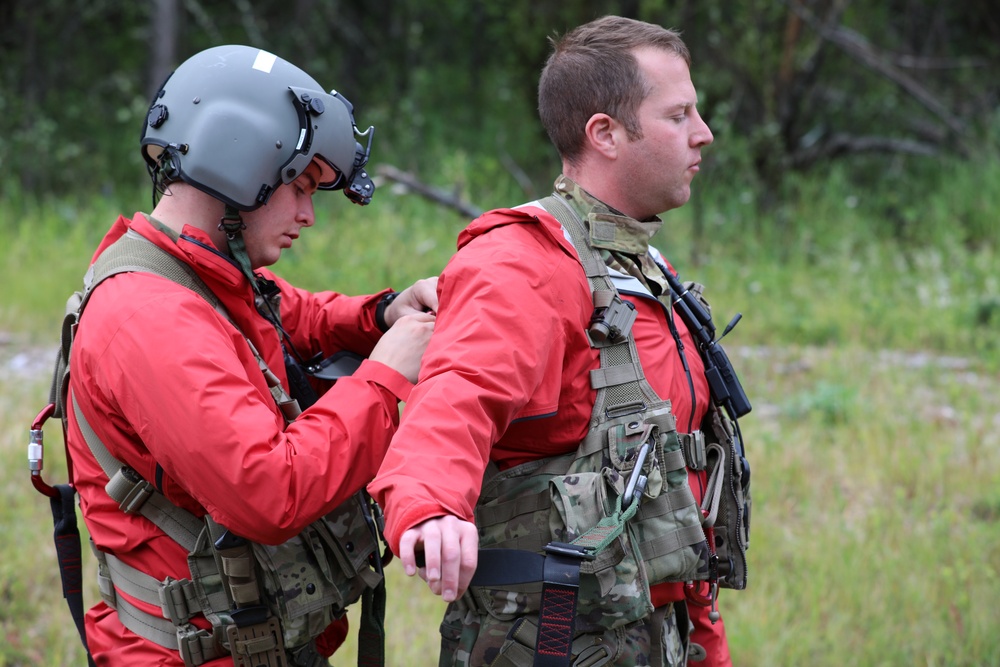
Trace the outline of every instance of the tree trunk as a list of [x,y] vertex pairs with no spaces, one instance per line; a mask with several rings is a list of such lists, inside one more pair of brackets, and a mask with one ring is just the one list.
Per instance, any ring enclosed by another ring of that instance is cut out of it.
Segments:
[[150,17],[150,25],[148,30],[150,46],[150,61],[149,80],[147,88],[150,100],[154,97],[177,64],[178,12],[178,0],[155,0]]

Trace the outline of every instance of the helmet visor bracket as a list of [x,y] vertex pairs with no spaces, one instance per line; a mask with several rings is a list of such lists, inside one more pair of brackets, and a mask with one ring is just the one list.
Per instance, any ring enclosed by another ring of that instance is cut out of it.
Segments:
[[[297,144],[290,158],[281,168],[281,181],[288,184],[304,171],[313,160],[317,158],[322,171],[318,188],[325,190],[345,189],[345,194],[356,203],[369,203],[374,186],[370,182],[355,184],[368,178],[363,169],[370,154],[373,126],[363,133],[359,132],[353,117],[353,106],[341,95],[335,91],[328,93],[295,87],[289,87],[299,117],[300,129]],[[356,139],[368,137],[367,147],[362,147]],[[359,198],[358,192],[366,194]]]

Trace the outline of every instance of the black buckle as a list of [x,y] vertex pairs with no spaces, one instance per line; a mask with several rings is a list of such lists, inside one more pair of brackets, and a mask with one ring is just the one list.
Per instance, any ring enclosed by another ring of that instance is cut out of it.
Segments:
[[569,557],[589,561],[594,560],[596,555],[590,547],[583,547],[569,543],[551,542],[545,546],[544,551],[549,554]]

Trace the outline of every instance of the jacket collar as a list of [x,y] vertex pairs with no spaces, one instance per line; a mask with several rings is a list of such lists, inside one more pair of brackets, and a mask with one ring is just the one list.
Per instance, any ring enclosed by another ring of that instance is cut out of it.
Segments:
[[583,222],[590,234],[591,245],[596,248],[638,256],[644,255],[648,252],[650,239],[662,227],[663,221],[657,216],[648,221],[641,222],[623,214],[596,198],[567,176],[561,175],[555,182],[555,193],[563,198],[574,210]]

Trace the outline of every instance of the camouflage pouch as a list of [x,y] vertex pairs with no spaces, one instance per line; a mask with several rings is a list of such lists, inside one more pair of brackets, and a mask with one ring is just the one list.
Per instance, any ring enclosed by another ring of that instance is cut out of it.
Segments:
[[[592,560],[581,563],[581,575],[577,606],[579,629],[594,628],[613,629],[643,617],[652,611],[645,570],[637,558],[631,533],[626,530]],[[549,515],[550,529],[554,541],[570,543],[584,534],[604,518],[612,515],[616,509],[612,498],[620,497],[624,491],[624,478],[613,469],[606,468],[598,472],[578,473],[553,478],[550,482],[552,505]]]
[[[593,429],[574,454],[525,464],[496,475],[485,484],[476,510],[482,548],[512,548],[541,552],[550,541],[573,543],[619,509],[628,478],[632,475],[641,445],[652,438],[654,445],[645,458],[640,471],[645,481],[638,510],[622,531],[590,561],[582,562],[577,607],[576,631],[596,631],[619,628],[643,618],[652,612],[649,585],[666,581],[684,581],[707,578],[707,546],[701,526],[701,515],[688,485],[683,456],[668,403],[648,408],[642,416],[630,415],[614,418]],[[503,589],[473,588],[473,594],[480,608],[498,620],[512,620],[521,615],[539,612],[542,582],[528,582]]]
[[280,545],[253,544],[254,555],[259,565],[264,596],[273,613],[281,620],[286,648],[293,649],[305,645],[320,634],[333,620],[342,616],[348,605],[359,600],[366,587],[374,587],[381,578],[370,566],[369,557],[377,553],[378,546],[364,513],[369,510],[356,496],[311,525],[295,537]]
[[707,434],[708,484],[702,506],[706,514],[705,526],[712,529],[718,564],[718,582],[721,587],[742,590],[747,587],[747,562],[746,553],[749,547],[751,500],[748,467],[745,467],[737,432],[728,418],[721,410],[714,407],[706,418],[708,427]]

